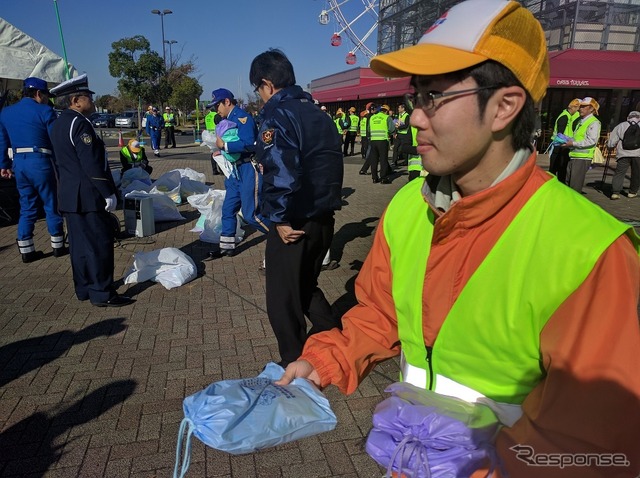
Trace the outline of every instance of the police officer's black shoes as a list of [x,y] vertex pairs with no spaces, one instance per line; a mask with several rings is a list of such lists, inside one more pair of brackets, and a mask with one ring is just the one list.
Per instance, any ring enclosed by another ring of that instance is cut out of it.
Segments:
[[21,254],[23,263],[30,263],[38,260],[43,258],[45,254],[41,251],[34,251],[30,252]]
[[60,248],[54,248],[53,251],[53,256],[57,258],[60,257],[67,255],[69,252],[67,247],[62,247]]
[[124,306],[129,305],[135,302],[135,300],[129,297],[121,295],[115,295],[110,299],[104,302],[92,303],[92,305],[99,307],[120,307]]
[[391,184],[391,180],[387,178],[382,178],[380,181],[381,184]]

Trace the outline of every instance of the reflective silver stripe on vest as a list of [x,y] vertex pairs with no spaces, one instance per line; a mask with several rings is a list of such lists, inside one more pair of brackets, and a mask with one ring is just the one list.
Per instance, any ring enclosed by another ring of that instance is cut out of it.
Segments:
[[[496,415],[500,422],[509,427],[519,420],[523,413],[521,405],[518,405],[495,401],[485,396],[479,392],[437,373],[435,381],[435,387],[434,392],[442,395],[451,396],[472,403],[479,403],[488,406]],[[420,388],[425,389],[427,384],[427,371],[418,367],[412,365],[407,362],[402,351],[400,358],[401,368],[402,380],[415,386]]]

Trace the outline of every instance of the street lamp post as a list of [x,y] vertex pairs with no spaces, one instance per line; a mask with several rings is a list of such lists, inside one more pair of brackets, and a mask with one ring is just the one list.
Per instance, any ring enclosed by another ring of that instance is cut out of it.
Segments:
[[173,66],[172,53],[172,44],[176,44],[178,42],[175,40],[166,40],[163,42],[169,45],[170,55],[170,70]]
[[163,56],[164,68],[166,72],[166,57],[165,47],[164,24],[164,16],[173,13],[172,11],[168,9],[164,9],[163,11],[157,10],[159,9],[155,9],[150,12],[153,14],[159,15],[161,19],[162,34],[163,50]]

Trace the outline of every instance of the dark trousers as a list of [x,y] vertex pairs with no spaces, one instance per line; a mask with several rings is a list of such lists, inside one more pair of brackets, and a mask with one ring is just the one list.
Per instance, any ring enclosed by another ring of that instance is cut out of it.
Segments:
[[409,133],[404,134],[397,134],[395,143],[394,144],[394,148],[392,161],[394,166],[398,166],[398,163],[400,159],[404,162],[408,161],[407,160],[407,154],[406,147],[411,145],[410,143],[411,137]]
[[617,194],[622,190],[624,179],[629,166],[631,166],[631,177],[629,189],[629,193],[637,194],[640,187],[640,157],[621,157],[617,159],[617,163],[614,175],[612,181],[612,193]]
[[[344,142],[343,151],[344,156],[350,155],[354,155],[355,142],[357,134],[357,131],[347,131]],[[350,148],[350,154],[348,152]]]
[[114,258],[114,251],[113,247],[114,235],[113,227],[110,215],[105,210],[96,212],[76,213],[64,213],[67,225],[69,248],[73,277],[76,295],[79,300],[89,300],[93,303],[104,302],[112,298],[115,294],[113,286]]
[[554,148],[550,158],[549,172],[557,176],[557,179],[562,183],[566,184],[567,171],[569,160],[569,149],[558,146]]
[[[377,181],[381,178],[385,178],[388,176],[390,168],[388,161],[389,142],[385,140],[377,140],[373,141],[370,141],[369,156],[367,160],[371,166],[372,180]],[[380,178],[378,175],[378,163],[380,163]]]
[[[266,303],[269,320],[277,340],[281,359],[285,364],[295,361],[300,355],[305,342],[308,336],[319,332],[341,326],[341,319],[333,316],[331,307],[318,285],[317,280],[320,273],[323,259],[329,249],[333,234],[335,220],[332,213],[324,216],[298,221],[292,221],[291,225],[294,229],[305,231],[305,235],[294,244],[285,244],[280,237],[275,226],[270,229],[267,235],[265,254],[266,268]],[[308,334],[305,315],[313,325]]]
[[165,127],[165,147],[166,149],[169,145],[171,143],[173,147],[176,147],[175,133],[175,129],[172,125],[171,127]]
[[366,159],[368,144],[369,146],[369,139],[366,137],[361,136],[361,154],[363,159]]

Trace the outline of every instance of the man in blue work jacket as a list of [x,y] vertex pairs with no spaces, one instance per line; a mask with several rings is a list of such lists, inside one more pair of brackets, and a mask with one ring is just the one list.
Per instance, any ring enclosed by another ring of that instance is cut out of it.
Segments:
[[221,117],[233,122],[237,125],[239,139],[235,141],[225,142],[219,136],[216,141],[216,146],[221,150],[231,153],[240,153],[239,159],[234,162],[233,172],[225,181],[226,193],[222,208],[222,226],[219,251],[214,251],[210,253],[212,257],[231,256],[235,254],[235,240],[237,224],[237,215],[240,210],[244,220],[262,233],[268,232],[271,223],[257,212],[260,199],[262,186],[262,175],[258,169],[257,165],[252,159],[255,149],[257,129],[253,117],[238,106],[232,92],[223,88],[212,91],[212,101],[207,107],[218,113]]
[[[55,171],[52,161],[53,150],[49,134],[57,116],[49,103],[50,93],[44,80],[34,77],[29,77],[23,81],[23,98],[18,103],[3,109],[0,115],[0,175],[7,179],[15,176],[17,188],[19,193],[20,213],[17,235],[17,241],[23,263],[30,263],[45,256],[42,251],[36,251],[33,236],[34,229],[38,213],[38,203],[42,202],[46,217],[47,227],[50,234],[54,257],[60,257],[67,253],[64,240],[63,218],[58,212],[56,195],[57,191]],[[9,150],[13,155],[13,163],[9,155]]]

